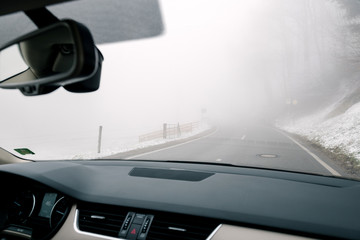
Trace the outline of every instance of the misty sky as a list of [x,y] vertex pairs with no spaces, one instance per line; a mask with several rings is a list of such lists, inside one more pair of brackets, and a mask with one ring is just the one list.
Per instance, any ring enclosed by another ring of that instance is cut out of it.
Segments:
[[[305,71],[305,63],[301,62],[304,46],[299,24],[304,18],[299,10],[303,9],[305,5],[300,1],[264,0],[230,1],[188,0],[160,2],[165,28],[163,35],[154,38],[101,45],[99,47],[104,56],[101,86],[97,92],[84,94],[76,94],[60,89],[48,95],[33,97],[25,97],[17,90],[0,90],[1,105],[0,146],[10,150],[17,147],[28,147],[46,157],[56,155],[56,153],[71,154],[76,151],[90,151],[96,149],[98,125],[104,125],[104,147],[111,147],[125,141],[134,141],[138,135],[160,129],[163,123],[183,123],[201,120],[201,108],[206,108],[210,117],[221,123],[226,119],[234,122],[247,118],[259,119],[268,116],[269,112],[281,109],[292,92],[310,84],[310,71]],[[315,1],[321,4],[312,6],[314,11],[318,11],[320,6],[327,6],[328,10],[319,17],[318,23],[324,23],[329,20],[336,21],[334,15],[338,16],[335,7],[325,1]],[[315,51],[310,50],[311,71],[316,72],[318,62]],[[312,50],[313,35],[309,34],[309,45]],[[294,75],[301,76],[301,82]],[[330,40],[322,44],[332,44]]]

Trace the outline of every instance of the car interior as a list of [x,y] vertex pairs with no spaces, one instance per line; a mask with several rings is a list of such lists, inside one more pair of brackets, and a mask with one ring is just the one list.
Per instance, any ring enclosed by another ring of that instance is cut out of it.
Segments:
[[[21,239],[45,240],[50,239],[88,239],[191,240],[274,239],[360,239],[360,181],[332,176],[258,167],[238,166],[226,163],[189,162],[172,160],[162,161],[144,159],[127,159],[63,160],[35,161],[13,155],[4,149],[0,149],[0,176],[1,186],[0,209],[0,240]],[[22,11],[39,28],[5,44],[1,50],[18,43],[20,53],[27,65],[27,69],[0,82],[0,89],[18,89],[25,97],[47,94],[61,87],[73,93],[93,92],[99,88],[102,63],[106,58],[96,46],[90,29],[83,23],[70,19],[60,20],[47,7],[62,3],[66,0],[7,0],[0,3],[0,17]]]

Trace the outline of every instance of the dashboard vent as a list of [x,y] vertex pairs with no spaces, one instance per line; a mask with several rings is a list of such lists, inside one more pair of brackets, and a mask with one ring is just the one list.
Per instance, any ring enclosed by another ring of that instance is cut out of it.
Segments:
[[219,224],[211,220],[204,218],[190,216],[186,216],[174,214],[168,215],[155,215],[154,219],[151,225],[147,239],[148,240],[206,240],[209,236],[216,228]]
[[111,209],[108,207],[100,206],[96,205],[96,209],[94,205],[91,209],[84,207],[79,208],[78,226],[81,231],[99,234],[107,236],[116,237],[118,236],[121,227],[124,220],[126,216],[127,212],[116,211],[116,209]]
[[205,179],[215,174],[213,173],[194,171],[174,169],[160,169],[144,168],[134,167],[129,174],[130,176],[139,177],[156,178],[161,179],[176,180],[187,181],[191,181],[195,182],[204,180]]

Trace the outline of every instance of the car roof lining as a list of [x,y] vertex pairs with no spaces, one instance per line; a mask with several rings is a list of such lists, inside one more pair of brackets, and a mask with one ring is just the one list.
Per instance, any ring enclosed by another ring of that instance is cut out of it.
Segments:
[[73,0],[30,0],[32,1],[26,0],[4,0],[1,2],[0,15],[0,16],[9,14],[20,11],[25,11],[38,8],[45,7],[45,6],[63,2],[68,2]]
[[[11,41],[38,28],[33,21],[28,18],[24,12],[30,13],[28,11],[46,7],[57,19],[70,19],[79,22],[88,27],[94,39],[96,44],[101,44],[143,39],[160,36],[164,30],[164,26],[159,0],[88,0],[84,1],[52,0],[47,1],[43,0],[14,0],[14,2],[7,0],[1,3],[0,14],[0,26],[0,46],[4,46]],[[40,19],[44,18],[41,15]]]

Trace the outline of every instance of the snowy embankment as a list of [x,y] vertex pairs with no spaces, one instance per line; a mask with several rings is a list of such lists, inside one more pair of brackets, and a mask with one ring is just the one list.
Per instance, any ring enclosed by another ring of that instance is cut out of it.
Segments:
[[208,124],[203,123],[199,125],[199,127],[195,129],[191,132],[181,134],[181,136],[176,138],[168,139],[163,139],[161,138],[148,141],[144,142],[132,143],[128,144],[124,144],[121,146],[101,150],[101,153],[93,152],[89,152],[66,157],[66,159],[98,159],[102,158],[116,154],[123,153],[135,150],[142,149],[175,141],[182,140],[192,137],[208,130],[212,127]]
[[333,152],[346,154],[347,156],[356,158],[360,165],[360,103],[357,103],[348,109],[343,113],[334,117],[327,119],[328,113],[333,109],[330,108],[320,113],[294,121],[290,124],[279,124],[279,127],[291,133],[294,133],[302,136],[313,142],[317,143],[329,150]]

